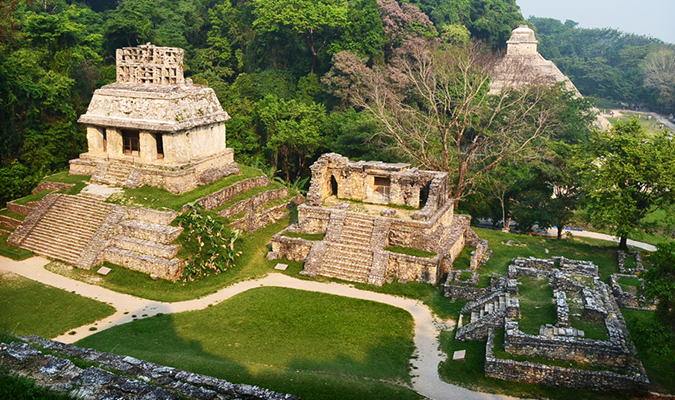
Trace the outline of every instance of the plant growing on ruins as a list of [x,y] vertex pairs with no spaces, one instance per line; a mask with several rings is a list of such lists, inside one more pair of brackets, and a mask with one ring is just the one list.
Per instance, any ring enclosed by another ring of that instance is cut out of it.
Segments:
[[526,155],[537,156],[537,148],[545,145],[545,139],[561,125],[561,116],[565,104],[561,100],[562,87],[531,84],[516,89],[506,88],[497,93],[490,92],[491,70],[498,58],[476,45],[448,47],[424,38],[407,39],[397,50],[389,65],[368,67],[365,61],[352,53],[342,51],[333,57],[334,66],[324,79],[334,95],[371,114],[381,125],[381,134],[389,139],[399,153],[408,160],[427,169],[451,172],[451,196],[459,199],[468,193],[479,177],[507,160]]
[[184,270],[184,280],[191,280],[200,276],[207,276],[213,273],[219,273],[234,265],[235,258],[242,253],[235,250],[234,245],[241,233],[238,229],[229,232],[221,222],[209,215],[202,212],[203,208],[197,204],[188,204],[188,211],[178,216],[179,226],[183,227],[186,246],[191,247],[195,252],[194,256],[190,259]]

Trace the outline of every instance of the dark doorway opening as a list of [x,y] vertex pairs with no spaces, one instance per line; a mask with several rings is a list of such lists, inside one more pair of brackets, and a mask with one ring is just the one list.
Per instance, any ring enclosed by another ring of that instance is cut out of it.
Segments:
[[107,153],[107,130],[104,128],[102,128],[103,144],[103,152],[106,153]]
[[123,130],[122,129],[123,147],[124,155],[140,156],[140,148],[139,131]]
[[157,159],[162,159],[164,158],[163,145],[163,136],[160,132],[155,134],[156,139],[157,151]]
[[334,176],[331,176],[331,194],[336,196],[337,198],[338,196],[338,184]]

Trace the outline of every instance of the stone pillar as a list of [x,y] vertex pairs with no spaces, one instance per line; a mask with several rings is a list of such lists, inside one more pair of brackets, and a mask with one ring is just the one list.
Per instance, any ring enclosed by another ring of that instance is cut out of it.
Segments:
[[112,128],[106,128],[107,146],[107,153],[111,156],[123,156],[123,146],[122,133],[120,129]]
[[105,152],[104,141],[104,128],[93,126],[87,126],[87,130],[88,150],[89,153],[99,154]]
[[155,133],[144,131],[139,131],[140,151],[140,157],[142,161],[149,162],[155,162],[157,159],[157,145]]

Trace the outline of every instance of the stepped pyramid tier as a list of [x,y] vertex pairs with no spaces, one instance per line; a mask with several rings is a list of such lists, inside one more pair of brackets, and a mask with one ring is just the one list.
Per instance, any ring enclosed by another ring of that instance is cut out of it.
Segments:
[[117,49],[117,81],[95,91],[87,111],[78,121],[87,126],[88,151],[71,162],[70,174],[92,175],[92,180],[124,187],[136,187],[144,185],[160,187],[178,195],[235,172],[233,161],[233,150],[226,147],[225,121],[229,119],[212,89],[194,84],[183,76],[183,50],[178,48],[158,47],[148,44],[142,46]]
[[[389,278],[404,279],[436,284],[442,275],[452,269],[452,264],[466,243],[478,248],[472,257],[479,260],[487,250],[487,242],[479,239],[469,226],[470,216],[454,216],[454,201],[448,198],[448,174],[444,172],[427,171],[410,168],[408,164],[393,164],[378,162],[352,162],[337,153],[323,154],[312,167],[312,179],[306,203],[298,206],[298,223],[288,227],[288,231],[310,234],[324,234],[323,240],[312,241],[298,237],[286,237],[283,231],[272,238],[272,257],[282,257],[305,263],[302,275],[331,277],[349,281],[381,285]],[[426,251],[429,257],[414,256],[387,250],[388,245]],[[480,263],[471,261],[472,268],[476,268]]]
[[[562,82],[567,89],[575,93],[579,97],[583,97],[569,78],[563,74],[553,62],[545,59],[537,50],[538,41],[533,30],[526,25],[521,25],[512,31],[512,35],[507,42],[507,51],[505,56],[492,67],[493,78],[490,84],[490,94],[498,94],[503,88],[512,87],[520,87],[527,84],[535,84],[552,85]],[[594,124],[596,128],[604,131],[610,128],[611,124],[605,117],[598,115]],[[599,110],[594,108],[593,112],[599,114]]]
[[177,280],[183,275],[184,260],[176,258],[180,246],[171,244],[182,231],[182,228],[173,227],[169,225],[178,213],[130,207],[124,207],[106,203],[91,197],[81,195],[49,194],[31,211],[23,222],[11,234],[7,240],[10,245],[30,250],[40,255],[60,260],[84,269],[88,269],[107,261],[166,279]]

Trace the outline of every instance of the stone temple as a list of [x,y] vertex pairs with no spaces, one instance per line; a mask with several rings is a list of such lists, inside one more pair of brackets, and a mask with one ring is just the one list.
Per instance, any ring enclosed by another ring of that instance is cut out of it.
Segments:
[[[454,214],[454,201],[448,197],[448,173],[420,170],[405,164],[394,164],[378,162],[353,162],[337,153],[323,154],[311,167],[312,177],[306,203],[298,206],[298,222],[272,238],[272,252],[267,258],[284,258],[305,263],[303,274],[309,276],[326,276],[350,281],[381,285],[386,281],[396,279],[436,284],[442,275],[452,270],[452,264],[466,244],[476,247],[471,263],[472,268],[476,269],[487,250],[487,241],[482,240],[469,228],[470,216]],[[429,257],[414,256],[388,250],[389,246],[428,251]],[[324,235],[322,240],[310,240],[303,238],[303,234]]]
[[148,45],[118,49],[116,55],[117,81],[96,90],[86,113],[77,121],[87,126],[88,151],[70,162],[70,174],[91,175],[93,181],[126,187],[155,186],[176,194],[187,192],[202,184],[210,183],[225,175],[233,162],[233,150],[226,147],[225,121],[229,119],[211,88],[191,84],[191,79],[184,79],[183,72],[184,50],[179,48],[159,47]]

